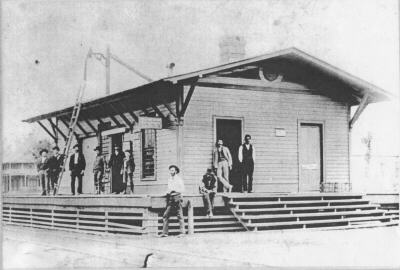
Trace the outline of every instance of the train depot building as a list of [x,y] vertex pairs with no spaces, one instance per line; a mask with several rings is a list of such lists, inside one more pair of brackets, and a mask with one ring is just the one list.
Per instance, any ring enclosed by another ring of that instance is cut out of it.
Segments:
[[[161,209],[166,206],[163,197],[167,190],[168,166],[175,163],[180,168],[186,191],[184,195],[194,209],[194,231],[241,230],[254,230],[266,228],[298,228],[322,225],[337,226],[366,221],[393,224],[393,219],[377,207],[364,200],[361,194],[351,194],[350,163],[350,135],[352,127],[368,104],[391,99],[388,93],[379,88],[295,48],[280,51],[181,75],[170,76],[138,87],[83,103],[75,131],[77,140],[81,145],[87,164],[83,181],[83,192],[90,195],[77,196],[37,197],[35,203],[50,201],[62,208],[61,200],[67,203],[70,211],[79,214],[73,206],[86,205],[104,212],[131,207],[142,218],[141,222],[128,225],[155,232],[160,225]],[[95,195],[91,164],[95,156],[94,147],[101,146],[103,156],[108,156],[116,145],[132,151],[136,165],[134,176],[135,193],[131,195]],[[203,205],[198,189],[202,176],[212,165],[212,153],[217,139],[222,139],[232,153],[233,163],[230,180],[234,187],[233,193],[216,196],[216,207],[220,209],[214,219],[203,220],[204,216],[200,211]],[[252,143],[257,150],[252,194],[238,194],[240,178],[238,150],[246,133],[252,135]],[[26,119],[27,123],[39,123],[57,143],[65,139],[73,107]],[[62,182],[61,194],[69,194],[69,177],[67,173]],[[14,197],[5,207],[12,207],[12,203],[22,203],[22,198]],[[357,106],[355,113],[351,115],[351,106]],[[184,214],[193,213],[193,209],[187,209]],[[111,207],[108,211],[101,207]],[[333,214],[342,211],[341,215]]]

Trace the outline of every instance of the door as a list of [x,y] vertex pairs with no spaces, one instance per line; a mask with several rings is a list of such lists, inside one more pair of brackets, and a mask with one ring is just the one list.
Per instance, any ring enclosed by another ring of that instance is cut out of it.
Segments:
[[323,154],[322,125],[318,124],[300,123],[299,146],[299,167],[300,165],[299,190],[301,192],[312,192],[320,190],[320,185],[323,180]]
[[[222,139],[225,146],[229,149],[232,156],[232,162],[233,162],[229,177],[230,182],[233,186],[233,191],[240,191],[241,181],[241,176],[239,163],[238,156],[238,149],[242,141],[242,120],[234,119],[216,119],[216,139]],[[218,185],[218,190],[221,191],[223,190],[220,182]]]

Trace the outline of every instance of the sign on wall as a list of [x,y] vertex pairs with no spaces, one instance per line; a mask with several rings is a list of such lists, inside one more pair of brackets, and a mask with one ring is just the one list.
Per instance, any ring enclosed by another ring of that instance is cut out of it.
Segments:
[[141,117],[143,116],[139,117],[139,121],[138,126],[137,124],[139,130],[144,129],[162,129],[162,119],[158,117]]
[[275,136],[278,137],[285,137],[286,135],[286,130],[283,128],[275,128]]

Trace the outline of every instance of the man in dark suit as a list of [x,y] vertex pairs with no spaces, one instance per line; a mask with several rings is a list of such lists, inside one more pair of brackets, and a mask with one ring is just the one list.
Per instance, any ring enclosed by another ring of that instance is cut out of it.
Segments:
[[124,159],[125,158],[124,154],[121,150],[121,147],[116,145],[115,147],[114,145],[114,151],[111,155],[109,159],[108,166],[111,170],[111,174],[112,192],[118,194],[124,191],[123,175],[123,171]]
[[50,157],[48,162],[49,164],[49,174],[51,186],[51,189],[54,190],[54,186],[57,182],[60,172],[61,172],[64,161],[64,155],[60,154],[59,152],[60,150],[58,146],[54,146],[56,147],[53,147],[53,156]]
[[78,195],[83,193],[82,192],[82,179],[86,165],[86,162],[84,157],[80,150],[80,148],[78,144],[76,144],[73,148],[75,153],[71,155],[69,162],[69,169],[71,173],[71,191],[72,195],[75,195],[75,183],[76,177],[78,180],[78,187],[77,191]]
[[47,156],[48,152],[48,150],[46,149],[42,149],[39,154],[41,156],[37,163],[37,168],[41,185],[42,185],[42,196],[45,195],[49,194],[50,190],[49,168],[49,160]]

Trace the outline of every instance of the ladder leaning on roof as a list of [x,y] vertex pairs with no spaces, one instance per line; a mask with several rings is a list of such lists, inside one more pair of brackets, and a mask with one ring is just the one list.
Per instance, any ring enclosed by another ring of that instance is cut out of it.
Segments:
[[73,108],[72,114],[69,125],[68,130],[67,140],[65,146],[63,150],[62,157],[64,157],[63,163],[60,174],[59,175],[55,184],[54,189],[53,195],[57,195],[61,182],[61,180],[65,171],[66,165],[68,161],[69,153],[73,139],[76,124],[77,124],[82,103],[83,94],[86,86],[86,85],[85,81],[84,84],[79,88],[78,93],[75,104]]
[[62,157],[64,158],[62,167],[56,183],[55,183],[53,195],[57,195],[61,182],[61,180],[65,171],[66,165],[68,161],[69,153],[75,132],[75,127],[78,121],[79,116],[82,104],[83,95],[86,87],[87,75],[87,67],[88,59],[93,55],[92,49],[90,48],[85,58],[84,65],[83,83],[80,87],[77,95],[75,104],[73,108],[72,114],[68,128],[67,140],[64,148]]

